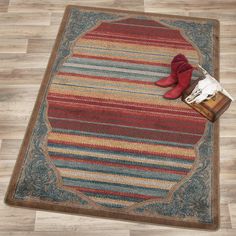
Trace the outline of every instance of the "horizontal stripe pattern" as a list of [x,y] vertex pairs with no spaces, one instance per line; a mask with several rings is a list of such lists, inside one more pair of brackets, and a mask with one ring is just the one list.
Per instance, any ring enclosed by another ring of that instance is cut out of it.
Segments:
[[[116,154],[114,154],[103,152],[98,152],[96,149],[96,152],[91,152],[90,150],[82,149],[82,150],[77,148],[75,149],[67,147],[61,146],[55,146],[53,145],[48,147],[48,148],[50,155],[54,155],[58,156],[59,155],[72,157],[81,156],[86,156],[86,158],[95,157],[99,159],[99,158],[106,159],[109,161],[127,161],[135,163],[141,163],[159,165],[163,165],[176,167],[180,167],[188,169],[191,169],[192,163],[190,159],[190,163],[182,162],[178,162],[174,159],[160,158],[159,160],[157,156],[156,156],[152,158],[147,158],[147,156],[137,156],[131,155],[127,153]],[[182,159],[179,160],[182,161]]]
[[[52,131],[48,135],[48,154],[61,176],[63,185],[68,189],[81,192],[98,204],[106,207],[121,208],[150,199],[163,200],[174,187],[187,176],[192,169],[196,158],[194,146],[201,138],[205,128],[206,120],[179,100],[173,101],[164,100],[162,96],[169,88],[157,88],[153,82],[170,74],[170,62],[175,55],[183,52],[194,66],[199,62],[198,54],[190,42],[186,41],[177,29],[172,29],[158,22],[150,20],[130,18],[111,22],[104,22],[75,41],[70,55],[59,68],[53,79],[47,96],[48,106],[48,117]],[[195,71],[192,77],[197,77]]]

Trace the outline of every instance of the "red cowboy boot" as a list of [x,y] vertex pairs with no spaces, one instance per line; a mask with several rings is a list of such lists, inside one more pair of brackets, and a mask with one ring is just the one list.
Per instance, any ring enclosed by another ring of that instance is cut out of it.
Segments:
[[194,69],[190,64],[186,63],[187,64],[184,64],[179,67],[177,72],[178,82],[177,86],[176,86],[172,89],[165,93],[163,97],[167,99],[176,99],[180,97],[182,95],[183,91],[189,87],[192,75],[192,73]]
[[155,83],[157,86],[164,87],[168,87],[172,85],[177,83],[177,70],[179,66],[185,63],[189,63],[188,62],[187,58],[183,55],[181,54],[179,54],[175,56],[171,62],[171,73],[170,75],[159,80]]

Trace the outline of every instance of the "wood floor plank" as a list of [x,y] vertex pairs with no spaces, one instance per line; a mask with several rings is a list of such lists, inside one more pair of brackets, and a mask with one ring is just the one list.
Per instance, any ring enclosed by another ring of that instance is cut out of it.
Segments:
[[30,0],[26,1],[22,0],[11,0],[9,6],[9,12],[18,12],[20,7],[21,11],[27,12],[40,11],[47,11],[45,12],[52,11],[50,12],[57,11],[64,11],[66,5],[71,4],[85,6],[92,6],[113,8],[126,9],[139,10],[143,10],[144,8],[144,0],[137,0],[133,1],[121,0],[80,0],[81,1],[73,0],[56,0],[58,1],[50,0],[46,0],[37,2],[34,0]]
[[[236,38],[231,37],[229,38],[221,38],[220,42],[222,43],[220,43],[222,54],[222,55],[227,54],[225,53],[231,54],[236,52]],[[236,19],[236,14],[235,17]]]
[[[83,231],[75,232],[77,231],[66,232],[66,236],[129,236],[130,234],[128,230],[109,230],[95,231],[91,229],[92,230]],[[18,232],[16,231],[8,232],[4,231],[6,232],[0,232],[0,236],[65,236],[65,233],[63,232],[36,232],[32,231],[24,232]]]
[[39,85],[26,85],[28,86],[21,85],[13,86],[15,85],[9,86],[2,85],[0,88],[1,97],[0,98],[0,102],[9,102],[7,103],[21,101],[22,103],[27,102],[35,102],[35,99],[38,93],[39,87]]
[[0,70],[0,86],[4,86],[3,85],[7,86],[26,85],[24,86],[31,85],[40,85],[41,82],[43,78],[43,76],[45,72],[45,68],[17,68],[19,69],[10,68],[8,69],[4,68]]
[[52,12],[51,15],[51,25],[60,25],[63,15],[63,12]]
[[[225,83],[230,84],[235,84],[236,82],[235,77],[236,79],[236,71],[226,70],[223,71],[223,67],[220,72],[220,81],[224,81],[224,85]],[[234,59],[235,60],[236,62],[236,59]]]
[[236,203],[236,197],[235,199],[236,193],[236,183],[235,178],[236,180],[236,175],[235,171],[234,173],[230,172],[232,173],[221,173],[220,176],[220,200],[222,204]]
[[235,229],[236,229],[236,203],[233,203],[229,204],[229,209],[231,220],[232,228]]
[[13,139],[9,140],[5,139],[0,141],[1,145],[0,152],[0,159],[3,160],[13,160],[15,161],[19,151],[22,140],[18,139]]
[[8,182],[8,180],[11,175],[15,162],[15,160],[0,160],[0,176],[1,182],[3,182],[5,178]]
[[1,39],[0,37],[0,53],[26,53],[27,51],[28,40],[26,39]]
[[235,63],[236,56],[236,52],[231,51],[233,52],[230,53],[222,52],[220,56],[221,60],[222,72],[228,70],[226,71],[236,72]]
[[230,215],[229,208],[228,204],[221,204],[220,207],[220,228],[223,229],[231,229],[232,227],[231,223],[231,219]]
[[7,12],[9,3],[9,0],[1,0],[0,3],[0,12]]
[[35,215],[35,211],[31,210],[22,209],[18,208],[13,208],[5,205],[4,206],[2,202],[0,205],[0,212],[1,210],[0,219],[0,232],[3,231],[9,231],[7,232],[14,231],[31,231],[34,229]]
[[3,200],[9,180],[15,164],[15,160],[1,160],[1,154],[0,156],[0,188],[1,186],[0,195],[0,232],[3,231],[31,231],[34,229],[35,217],[36,214],[35,211],[17,208],[11,207],[4,204]]
[[144,2],[145,10],[152,9],[156,9],[157,13],[161,8],[170,9],[180,9],[183,11],[189,11],[197,9],[198,11],[201,10],[213,11],[219,9],[221,9],[221,13],[224,10],[228,10],[232,11],[233,7],[235,7],[235,1],[233,0],[224,0],[226,1],[216,0],[215,0],[213,5],[211,1],[202,1],[199,5],[199,1],[195,0],[191,1],[186,0],[178,1],[170,1],[172,2],[166,1],[146,0]]
[[8,120],[7,124],[9,124],[10,121],[14,123],[16,123],[14,121],[20,122],[22,124],[26,124],[28,120],[33,109],[34,104],[34,100],[33,102],[27,102],[0,102],[0,122],[2,126],[5,122],[4,121]]
[[232,117],[225,119],[222,117],[220,124],[221,131],[220,134],[221,137],[236,137],[236,121],[234,117]]
[[[228,137],[221,137],[220,140],[220,152],[221,160],[227,163],[227,160],[235,160],[236,146],[236,138]],[[228,168],[225,167],[225,168],[222,167],[221,171],[226,171],[227,173]]]
[[38,25],[34,26],[30,25],[12,25],[11,27],[7,27],[3,25],[0,25],[0,38],[3,39],[26,39],[31,38],[40,39],[44,38],[45,39],[55,39],[58,31],[58,27],[52,26],[46,26]]
[[[74,215],[60,214],[50,212],[37,211],[36,216],[35,231],[53,231],[55,230],[60,231],[64,231],[66,232],[71,230],[78,231],[86,231],[90,229],[99,231],[104,230],[131,230],[131,229],[135,230],[142,229],[158,229],[160,226],[149,224],[144,224],[115,220],[104,219],[95,217],[78,216]],[[63,224],[60,223],[63,222]]]
[[9,53],[5,54],[0,54],[0,62],[1,60],[0,66],[0,70],[13,69],[18,69],[27,68],[25,69],[34,68],[46,68],[47,64],[50,54],[48,53],[31,53],[27,54],[21,53]]
[[[27,124],[24,124],[23,125],[21,120],[20,124],[12,124],[12,121],[8,122],[1,122],[0,127],[0,139],[6,138],[7,139],[23,139],[27,126]],[[26,123],[27,123],[28,120],[26,120]]]
[[224,38],[235,38],[236,34],[236,26],[235,24],[231,24],[229,25],[223,25],[221,28],[221,37]]
[[38,25],[44,25],[42,26],[50,25],[51,17],[51,13],[49,12],[40,12],[42,13],[37,12],[33,13],[29,12],[15,12],[11,13],[7,12],[8,13],[0,13],[0,25],[6,25],[10,26],[19,25],[31,25],[29,26]]
[[[234,11],[233,13],[231,9],[227,11],[222,11],[222,9],[215,9],[213,10],[209,9],[205,10],[200,8],[191,9],[191,10],[187,12],[189,12],[189,16],[198,17],[205,17],[209,18],[216,19],[220,20],[221,26],[228,25],[232,25],[236,24],[235,19],[235,13]],[[235,1],[231,8],[236,8],[236,2]]]
[[27,50],[28,53],[50,53],[54,44],[55,40],[51,39],[29,39]]

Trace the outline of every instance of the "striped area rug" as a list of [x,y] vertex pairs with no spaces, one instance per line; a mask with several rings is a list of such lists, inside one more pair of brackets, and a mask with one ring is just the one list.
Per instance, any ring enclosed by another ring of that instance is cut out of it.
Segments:
[[206,119],[180,101],[170,102],[161,98],[165,90],[157,87],[154,82],[170,73],[170,62],[175,55],[181,52],[185,54],[193,64],[199,63],[199,57],[197,52],[189,41],[182,36],[179,30],[171,28],[157,21],[132,18],[117,21],[104,22],[82,36],[78,38],[71,49],[71,54],[65,59],[52,81],[47,98],[48,104],[48,118],[52,129],[48,136],[48,147],[49,155],[59,172],[64,186],[83,193],[97,203],[107,207],[121,208],[150,199],[163,199],[167,198],[176,185],[184,179],[192,169],[196,159],[194,146],[202,136],[205,128]]
[[[114,17],[114,12],[105,12],[86,8],[68,7],[59,36],[65,35],[57,44],[61,57],[48,80],[42,86],[46,93],[39,100],[44,101],[41,106],[30,147],[24,175],[19,181],[26,184],[17,193],[21,198],[26,193],[45,201],[53,200],[58,207],[63,204],[62,211],[66,210],[69,204],[70,212],[79,207],[82,214],[84,209],[91,209],[86,214],[109,216],[116,218],[131,219],[140,216],[146,221],[145,217],[156,217],[153,209],[160,215],[178,218],[177,210],[181,204],[175,201],[188,201],[184,195],[183,187],[197,171],[198,167],[202,165],[199,146],[207,135],[208,123],[206,119],[179,100],[165,100],[162,96],[170,88],[162,88],[155,86],[154,82],[170,73],[170,61],[179,53],[186,55],[193,67],[202,62],[203,56],[199,48],[182,28],[169,24],[163,19],[155,19],[151,17],[120,12]],[[185,209],[182,217],[195,217],[192,227],[201,227],[198,218]],[[150,204],[167,204],[165,208],[161,205],[155,205],[159,208],[152,208]],[[192,187],[194,191],[201,185],[197,185]],[[170,205],[176,209],[176,216]],[[108,213],[113,211],[114,217]],[[194,72],[193,79],[198,75]],[[201,181],[196,176],[195,181]],[[29,205],[34,205],[33,199]],[[181,221],[175,225],[182,225]],[[208,154],[203,150],[204,156]],[[32,181],[29,176],[34,176]],[[129,218],[124,214],[130,214]]]

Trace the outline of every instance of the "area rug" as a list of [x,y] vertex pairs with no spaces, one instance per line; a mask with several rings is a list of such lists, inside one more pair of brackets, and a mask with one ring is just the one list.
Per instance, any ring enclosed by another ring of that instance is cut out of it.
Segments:
[[[56,41],[15,167],[6,197],[7,204],[32,208],[125,220],[206,229],[215,229],[219,226],[218,145],[218,122],[211,123],[180,100],[166,100],[161,96],[168,90],[155,86],[154,82],[170,73],[170,62],[177,53],[185,54],[193,66],[201,65],[217,78],[219,65],[218,46],[219,24],[215,20],[93,8],[74,6],[67,6]],[[199,77],[198,73],[194,72],[193,79]]]

